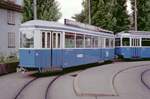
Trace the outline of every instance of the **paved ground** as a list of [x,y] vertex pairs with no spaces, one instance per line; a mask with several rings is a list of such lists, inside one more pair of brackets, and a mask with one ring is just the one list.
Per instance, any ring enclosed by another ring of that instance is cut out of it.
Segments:
[[[141,61],[139,62],[120,62],[101,66],[92,68],[82,71],[80,71],[61,76],[61,77],[56,80],[52,85],[49,90],[49,91],[48,95],[49,99],[149,99],[150,95],[150,65],[150,61],[146,61],[146,62]],[[16,94],[18,91],[22,86],[33,78],[28,76],[28,74],[25,74],[15,73],[10,75],[2,76],[0,78],[0,99],[13,99]],[[44,77],[46,78],[42,78],[38,79],[29,85],[23,92],[19,97],[19,99],[45,99],[45,92],[47,87],[49,83],[55,77]]]
[[[78,95],[85,96],[91,96],[99,98],[103,98],[114,99],[149,99],[150,95],[149,93],[150,91],[143,83],[144,82],[148,85],[150,86],[150,76],[147,75],[150,74],[150,62],[127,62],[125,63],[117,63],[106,65],[102,67],[98,67],[86,70],[82,72],[75,78],[74,83],[75,83],[74,86],[76,91]],[[145,71],[147,72],[143,74],[143,75],[141,74]],[[141,81],[141,76],[143,79],[143,81]]]
[[28,86],[22,93],[18,98],[19,99],[45,99],[45,93],[49,83],[53,80],[51,79],[54,79],[54,77],[47,77],[43,78],[40,78],[35,81]]
[[1,76],[0,79],[0,99],[13,99],[14,98],[16,94],[19,90],[24,84],[34,78],[30,77],[29,77],[27,73],[25,74],[21,74],[20,72],[18,73],[9,74],[5,76]]

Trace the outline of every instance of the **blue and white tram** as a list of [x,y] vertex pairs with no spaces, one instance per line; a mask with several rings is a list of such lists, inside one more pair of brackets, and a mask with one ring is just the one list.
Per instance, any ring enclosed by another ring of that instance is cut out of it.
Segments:
[[100,31],[95,31],[92,29],[82,28],[86,26],[85,25],[80,23],[82,25],[81,27],[76,24],[80,24],[78,22],[71,26],[70,24],[75,21],[71,21],[71,23],[67,24],[62,24],[54,22],[51,22],[39,20],[31,20],[33,21],[29,21],[22,24],[20,30],[20,47],[19,51],[20,61],[20,67],[27,68],[36,68],[40,69],[47,68],[64,68],[81,65],[84,64],[92,63],[100,61],[112,60],[114,57],[114,36],[112,32],[101,29]]
[[142,31],[131,31],[127,32],[123,32],[116,34],[115,39],[116,44],[114,45],[116,45],[115,52],[116,55],[121,56],[124,58],[128,59],[137,58],[150,58],[150,32]]

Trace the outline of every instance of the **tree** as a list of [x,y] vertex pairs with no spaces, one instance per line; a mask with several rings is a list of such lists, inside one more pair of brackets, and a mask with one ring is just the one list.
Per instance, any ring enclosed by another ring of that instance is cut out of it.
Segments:
[[[95,25],[100,27],[106,29],[116,32],[119,32],[124,30],[128,30],[130,22],[129,19],[129,17],[126,12],[126,4],[125,6],[126,0],[91,0],[91,13],[92,21],[92,25]],[[81,13],[74,16],[74,19],[81,22],[85,22],[81,19],[88,20],[87,14],[84,12],[88,12],[87,6],[83,6],[84,8],[82,12]],[[86,2],[88,1],[84,1],[82,2]],[[87,20],[86,22],[87,23]]]
[[77,14],[75,14],[72,18],[76,20],[77,21],[78,21],[82,23],[88,23],[88,16],[87,18],[88,14],[88,9],[87,0],[86,0],[82,2],[83,10],[82,9],[81,13]]
[[117,19],[115,20],[117,20],[113,30],[116,32],[124,31],[125,30],[129,30],[130,25],[131,23],[130,22],[129,15],[127,13],[126,7],[127,8],[126,4],[126,0],[116,0],[117,2],[115,8],[113,16]]
[[[137,22],[138,26],[137,24],[138,30],[145,31],[150,31],[150,0],[137,0]],[[133,11],[135,11],[134,8],[134,0],[132,2],[133,7]],[[134,13],[133,16],[134,18]]]
[[[58,3],[54,0],[37,0],[37,19],[52,21],[56,21],[61,17],[61,13],[59,11]],[[33,18],[33,0],[24,0],[24,9],[23,18],[23,22],[30,20],[34,19]]]
[[117,18],[113,17],[113,13],[115,4],[114,0],[94,0],[91,2],[91,6],[92,12],[91,10],[92,14],[91,12],[92,18],[92,24],[98,26],[99,26],[105,29],[112,30],[113,30],[113,28],[116,23],[116,19]]

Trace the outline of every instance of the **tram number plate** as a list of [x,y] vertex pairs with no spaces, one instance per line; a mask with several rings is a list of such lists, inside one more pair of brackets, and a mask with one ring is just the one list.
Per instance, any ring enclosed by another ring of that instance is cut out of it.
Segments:
[[77,58],[83,58],[84,55],[82,54],[77,54]]
[[109,53],[110,52],[106,51],[106,57],[109,57]]

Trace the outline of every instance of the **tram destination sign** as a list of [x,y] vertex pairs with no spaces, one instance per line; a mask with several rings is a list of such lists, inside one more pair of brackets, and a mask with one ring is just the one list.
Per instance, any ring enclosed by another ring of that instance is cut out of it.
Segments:
[[67,19],[65,19],[64,22],[64,24],[70,26],[77,27],[90,30],[100,32],[104,31],[103,32],[113,33],[111,31],[105,30],[99,27],[98,27],[91,25],[78,22]]

